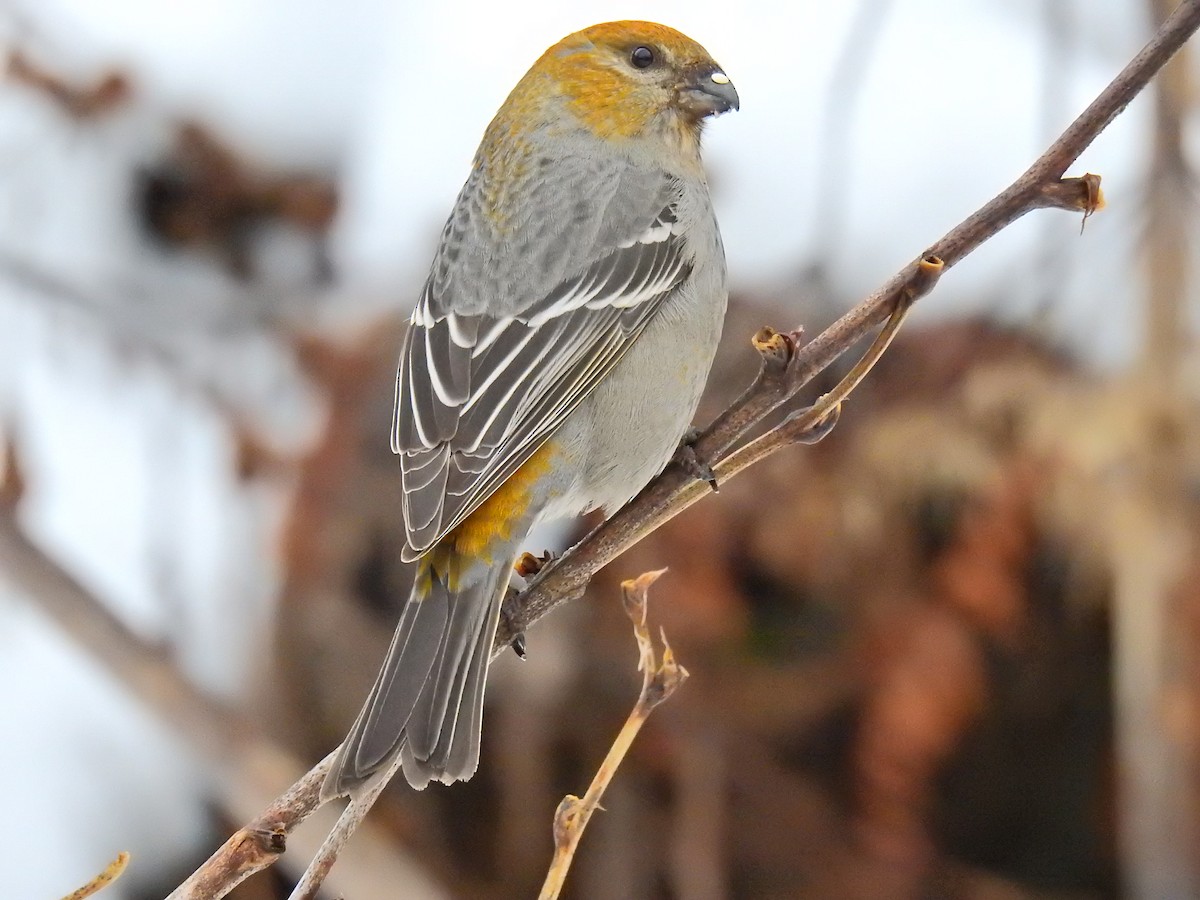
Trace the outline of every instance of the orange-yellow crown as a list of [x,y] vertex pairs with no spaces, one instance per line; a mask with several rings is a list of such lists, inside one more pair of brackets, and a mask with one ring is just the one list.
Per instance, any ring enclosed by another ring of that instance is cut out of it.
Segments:
[[[595,25],[568,36],[547,49],[513,91],[501,111],[501,118],[528,124],[545,111],[553,95],[563,98],[578,121],[603,138],[627,137],[641,130],[644,126],[674,103],[676,86],[685,72],[702,67],[716,67],[711,57],[701,45],[675,29],[654,22],[620,21]],[[653,61],[643,70],[631,65],[630,56],[636,48],[648,48]]]

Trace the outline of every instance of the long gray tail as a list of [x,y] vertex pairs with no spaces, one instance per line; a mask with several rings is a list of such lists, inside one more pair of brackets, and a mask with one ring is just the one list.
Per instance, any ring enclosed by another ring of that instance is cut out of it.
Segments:
[[432,779],[447,783],[470,778],[478,766],[484,690],[503,594],[511,567],[491,565],[471,573],[476,579],[452,592],[445,581],[435,576],[425,594],[416,586],[403,612],[384,663],[365,704],[343,744],[321,789],[323,799],[353,793],[389,766],[400,753],[405,777],[414,788],[423,789]]

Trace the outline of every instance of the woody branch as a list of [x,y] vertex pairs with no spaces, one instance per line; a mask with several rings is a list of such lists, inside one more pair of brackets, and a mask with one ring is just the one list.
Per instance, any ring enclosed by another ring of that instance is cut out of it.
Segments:
[[[735,473],[736,443],[890,316],[905,314],[909,305],[931,290],[939,276],[1007,226],[1033,210],[1050,207],[1090,213],[1099,205],[1097,176],[1064,179],[1064,173],[1200,26],[1200,0],[1183,0],[1148,43],[1030,167],[1020,177],[950,231],[806,345],[789,347],[784,360],[765,355],[762,370],[750,388],[700,435],[693,446],[699,460],[710,464],[718,480]],[[494,645],[497,651],[551,609],[581,593],[593,575],[636,542],[702,498],[710,488],[677,466],[671,466],[649,484],[637,497],[552,564],[545,567],[531,586],[509,603]],[[778,441],[775,449],[795,441]]]

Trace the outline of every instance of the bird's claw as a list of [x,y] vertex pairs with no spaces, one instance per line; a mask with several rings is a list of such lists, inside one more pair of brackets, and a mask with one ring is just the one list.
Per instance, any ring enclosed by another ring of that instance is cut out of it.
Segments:
[[526,644],[526,634],[522,631],[515,634],[512,638],[509,645],[518,657],[523,660],[527,659]]
[[[546,565],[558,558],[558,554],[546,549],[540,557],[528,552],[523,552],[516,560],[513,567],[515,572],[523,578],[528,579],[540,572]],[[522,628],[516,628],[510,641],[509,645],[519,658],[526,659],[526,637]],[[513,609],[511,603],[517,592],[510,587],[501,610],[501,616],[511,622]]]
[[719,492],[719,488],[716,475],[711,465],[701,460],[695,451],[694,443],[701,433],[699,429],[693,426],[689,428],[682,438],[674,456],[675,462],[689,475],[698,480],[706,482],[714,492]]
[[521,660],[526,659],[526,636],[522,626],[523,622],[518,621],[519,612],[518,599],[520,592],[510,585],[506,590],[501,607],[500,616],[508,633],[512,635],[507,643]]
[[539,573],[545,566],[557,559],[559,555],[549,550],[544,550],[540,557],[528,552],[524,552],[519,556],[514,564],[514,571],[523,578],[528,578]]

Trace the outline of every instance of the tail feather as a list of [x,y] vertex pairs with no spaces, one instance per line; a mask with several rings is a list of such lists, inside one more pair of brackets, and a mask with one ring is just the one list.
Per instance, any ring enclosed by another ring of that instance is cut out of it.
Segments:
[[[486,619],[488,607],[488,585],[482,583],[471,587],[458,594],[449,594],[449,621],[441,636],[434,663],[424,689],[416,699],[405,729],[406,740],[416,759],[428,758],[435,748],[449,709],[457,709],[457,703],[450,703],[455,691],[461,693],[462,675],[480,634],[482,621]],[[444,593],[446,587],[436,582],[430,594]]]
[[461,694],[456,700],[457,716],[447,720],[451,727],[443,729],[437,745],[429,756],[425,771],[431,775],[438,770],[446,772],[474,772],[478,765],[482,719],[484,690],[491,657],[492,645],[498,622],[501,605],[501,594],[488,610],[481,634],[483,638],[476,643],[462,679]]
[[414,788],[423,788],[432,780],[451,782],[471,777],[478,764],[483,698],[493,639],[509,567],[492,566],[480,572],[478,579],[454,592],[436,576],[423,596],[415,589],[403,612],[386,659],[365,704],[343,744],[322,787],[323,798],[353,793],[380,773],[400,754],[405,775]]
[[348,778],[361,780],[383,767],[393,755],[401,733],[413,707],[425,689],[441,638],[447,627],[449,612],[448,597],[444,594],[432,594],[421,601],[412,596],[405,607],[380,671],[364,705],[341,749],[335,771],[341,769]]

